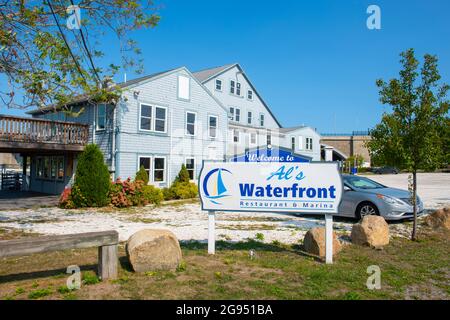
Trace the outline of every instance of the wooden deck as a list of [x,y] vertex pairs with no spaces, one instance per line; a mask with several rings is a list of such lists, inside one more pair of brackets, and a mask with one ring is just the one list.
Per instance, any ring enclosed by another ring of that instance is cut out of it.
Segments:
[[89,133],[89,129],[88,125],[79,123],[39,119],[4,115],[0,115],[0,152],[22,153],[27,152],[45,152],[66,151],[79,152],[83,150],[88,141]]

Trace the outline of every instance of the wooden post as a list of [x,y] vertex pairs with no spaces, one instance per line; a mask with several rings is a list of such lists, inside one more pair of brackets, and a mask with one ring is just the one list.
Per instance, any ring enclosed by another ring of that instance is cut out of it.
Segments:
[[209,211],[208,214],[208,254],[215,254],[215,211]]
[[325,214],[325,241],[326,257],[325,262],[326,260],[326,264],[332,264],[333,262],[333,219],[332,215],[328,214]]
[[116,244],[114,245],[100,246],[98,249],[98,274],[101,280],[113,279],[117,279],[118,267],[118,245]]

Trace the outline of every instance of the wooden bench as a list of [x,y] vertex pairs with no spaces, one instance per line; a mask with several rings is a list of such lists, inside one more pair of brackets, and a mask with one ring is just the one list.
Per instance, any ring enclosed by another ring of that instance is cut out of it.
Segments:
[[98,275],[103,280],[116,278],[118,270],[118,246],[119,240],[117,231],[105,231],[99,232],[86,233],[38,237],[32,237],[24,239],[5,240],[0,242],[0,258],[6,257],[27,255],[32,254],[71,249],[78,249],[83,248],[98,247]]

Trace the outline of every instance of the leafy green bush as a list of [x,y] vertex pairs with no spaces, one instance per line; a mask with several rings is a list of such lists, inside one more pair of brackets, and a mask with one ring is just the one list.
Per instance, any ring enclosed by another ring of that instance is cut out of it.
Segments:
[[71,193],[71,198],[76,207],[99,207],[106,206],[109,202],[108,195],[111,183],[108,169],[104,162],[103,154],[97,145],[91,144],[86,146],[85,150],[81,154],[78,159],[74,186]]
[[175,180],[175,183],[188,183],[190,182],[190,178],[189,173],[185,165],[186,164],[182,164],[181,170],[180,171]]
[[144,167],[145,166],[140,166],[140,168],[138,172],[137,172],[135,177],[135,181],[139,181],[139,180],[143,182],[145,184],[143,185],[148,185],[149,179],[148,173],[147,172]]
[[151,185],[144,185],[142,191],[143,197],[147,202],[152,204],[159,205],[164,199],[164,195],[162,190]]
[[189,178],[189,174],[184,164],[183,164],[181,169],[178,175],[172,185],[168,188],[163,189],[164,200],[185,199],[189,199],[197,197],[198,193],[198,188],[195,183],[191,183]]

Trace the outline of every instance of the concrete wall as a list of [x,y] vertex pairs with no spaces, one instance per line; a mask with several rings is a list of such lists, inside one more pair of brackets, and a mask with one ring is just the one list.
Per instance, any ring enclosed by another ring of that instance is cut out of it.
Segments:
[[365,145],[365,142],[370,140],[370,136],[361,136],[352,135],[348,136],[321,136],[321,143],[323,144],[332,146],[348,157],[355,155],[362,155],[365,161],[370,163],[370,155],[368,150]]

